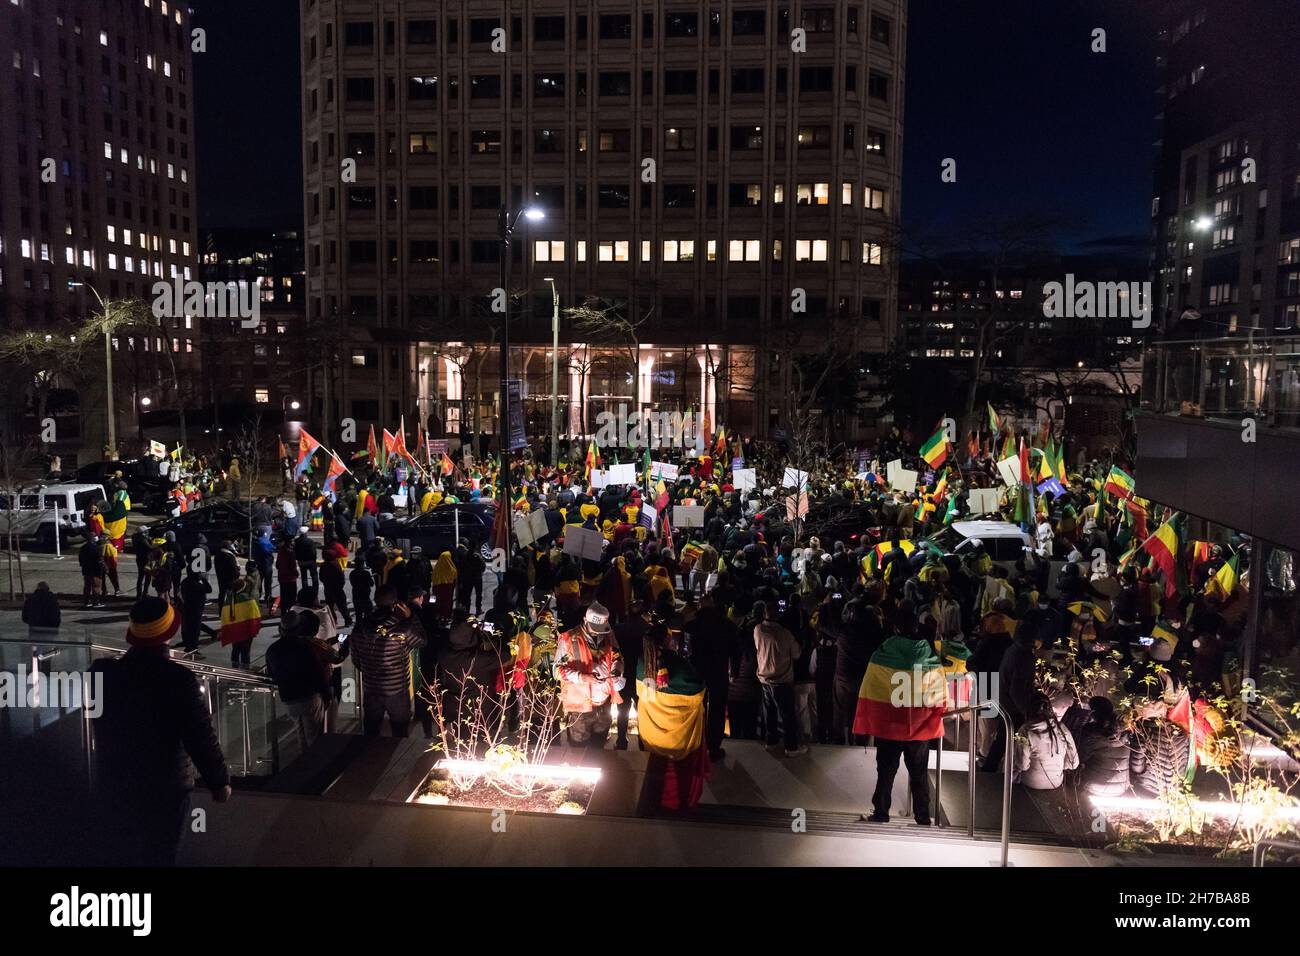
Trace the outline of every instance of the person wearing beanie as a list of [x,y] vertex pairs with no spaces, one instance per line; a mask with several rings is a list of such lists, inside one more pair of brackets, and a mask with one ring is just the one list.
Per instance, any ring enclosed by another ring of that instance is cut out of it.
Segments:
[[180,627],[180,615],[165,599],[149,596],[139,599],[131,609],[126,639],[130,649],[121,658],[97,660],[91,667],[92,679],[100,685],[100,714],[94,722],[93,826],[91,839],[106,865],[173,866],[188,816],[194,782],[190,771],[191,761],[218,803],[230,799],[230,775],[195,674],[169,657],[168,644]]

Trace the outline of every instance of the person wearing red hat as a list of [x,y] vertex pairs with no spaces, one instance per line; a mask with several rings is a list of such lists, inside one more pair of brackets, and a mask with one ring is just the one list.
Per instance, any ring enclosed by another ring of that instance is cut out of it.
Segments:
[[230,797],[230,774],[194,673],[169,657],[168,645],[180,626],[180,615],[165,599],[149,596],[137,601],[130,613],[126,639],[131,648],[121,658],[98,660],[91,666],[92,679],[100,683],[101,714],[93,722],[95,763],[92,796],[98,824],[94,835],[106,865],[173,866],[188,816],[193,785],[190,760],[218,803]]

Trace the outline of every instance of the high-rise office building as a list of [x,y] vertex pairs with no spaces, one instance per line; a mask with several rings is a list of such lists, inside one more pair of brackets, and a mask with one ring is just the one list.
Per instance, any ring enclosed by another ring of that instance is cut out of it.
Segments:
[[[193,278],[196,259],[191,69],[192,41],[188,8],[165,0],[0,0],[0,249],[0,325],[6,331],[26,329],[61,336],[100,309],[96,298],[152,300],[155,281]],[[197,382],[198,352],[197,318],[171,320],[169,337],[159,328],[125,333],[112,338],[119,437],[130,440],[143,408],[166,409],[188,398],[175,392],[174,381]],[[78,406],[59,405],[59,451],[100,451],[106,425],[102,364],[97,377],[82,374],[56,384],[78,394]],[[171,357],[181,372],[172,376]]]
[[[338,374],[317,389],[326,420],[391,421],[413,411],[454,433],[473,424],[491,432],[498,388],[499,320],[491,298],[500,281],[499,212],[535,209],[545,218],[519,220],[508,252],[512,303],[510,377],[521,381],[530,420],[546,420],[556,374],[562,434],[594,432],[594,414],[639,400],[643,409],[694,410],[742,431],[769,434],[795,384],[794,355],[826,349],[883,350],[896,325],[896,265],[890,247],[898,214],[906,26],[903,0],[849,2],[557,0],[302,0],[307,321],[348,350]],[[554,293],[559,298],[558,351],[552,352]]]
[[1246,0],[1232,5],[1192,0],[1172,0],[1158,5],[1161,81],[1158,96],[1159,151],[1152,208],[1157,325],[1175,337],[1203,337],[1294,330],[1300,326],[1300,106],[1300,71],[1295,70],[1295,51],[1300,43],[1300,12],[1291,0]]

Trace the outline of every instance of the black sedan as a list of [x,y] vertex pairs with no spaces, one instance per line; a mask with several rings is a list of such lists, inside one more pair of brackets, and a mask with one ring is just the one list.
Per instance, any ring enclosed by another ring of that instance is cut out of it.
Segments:
[[403,547],[420,547],[424,553],[435,557],[444,551],[454,550],[458,541],[465,543],[471,549],[478,548],[486,560],[491,560],[491,535],[495,512],[493,503],[463,502],[439,506],[422,515],[389,518],[380,522],[379,535]]
[[[150,525],[146,528],[151,540],[163,537],[168,530],[175,533],[178,546],[182,552],[187,552],[197,544],[199,536],[203,535],[209,548],[215,549],[224,537],[247,548],[252,525],[250,514],[244,505],[227,502],[216,502]],[[283,527],[283,514],[276,509],[272,509],[272,522],[273,536],[278,536]]]
[[133,508],[150,513],[159,513],[166,510],[165,501],[173,485],[159,472],[159,462],[154,459],[138,459],[129,461],[116,460],[92,462],[80,468],[75,474],[74,480],[79,483],[102,484],[110,500],[113,495],[111,483],[115,474],[121,472],[131,498]]

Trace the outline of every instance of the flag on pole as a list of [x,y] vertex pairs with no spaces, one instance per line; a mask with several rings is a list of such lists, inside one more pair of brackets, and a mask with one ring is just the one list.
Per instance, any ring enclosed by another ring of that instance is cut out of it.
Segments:
[[993,436],[1000,434],[1003,428],[1003,420],[990,403],[986,402],[989,429]]
[[282,461],[288,457],[288,453],[282,437],[277,439],[278,449],[278,460]]
[[299,480],[306,472],[316,450],[321,447],[320,442],[315,439],[303,428],[300,435],[298,458],[294,473],[295,481]]
[[591,472],[601,467],[602,461],[599,449],[593,438],[590,442],[585,462],[584,480],[590,481]]
[[1171,597],[1178,592],[1178,567],[1184,539],[1181,515],[1176,512],[1152,535],[1143,542],[1142,549],[1149,554],[1165,575],[1165,592],[1167,597]]
[[726,443],[725,428],[720,428],[714,446],[714,458],[722,461],[726,454],[727,447]]
[[331,460],[322,487],[322,492],[333,500],[337,497],[334,488],[337,478],[346,473],[350,473],[337,453],[331,452]]
[[379,467],[379,454],[373,422],[370,427],[367,448],[368,457],[372,466]]
[[930,468],[936,469],[947,459],[949,444],[945,428],[941,423],[938,429],[920,448],[920,455]]
[[386,429],[382,429],[383,451],[381,469],[386,471],[391,461],[392,457],[399,454],[397,441],[397,437],[391,433]]
[[1127,499],[1133,495],[1135,486],[1134,479],[1118,466],[1112,466],[1104,484],[1103,491],[1112,494],[1121,499]]
[[1234,554],[1208,581],[1205,589],[1206,593],[1213,593],[1217,588],[1225,598],[1231,596],[1239,582],[1240,554]]
[[454,464],[446,452],[442,452],[440,460],[440,468],[442,476],[447,476],[453,473],[454,468]]

